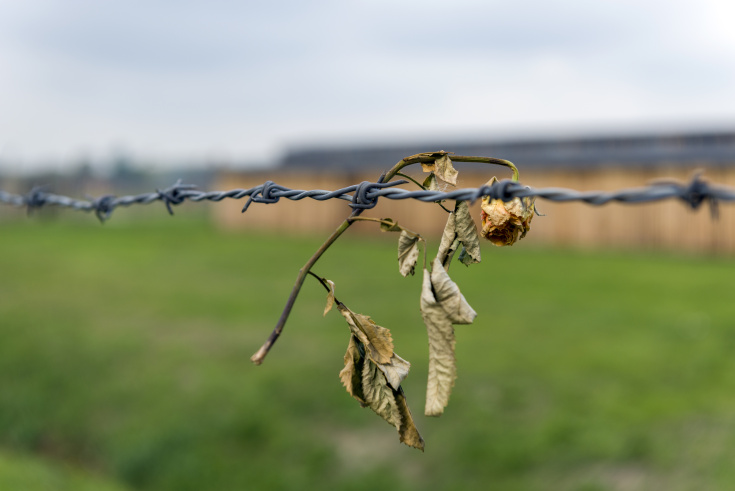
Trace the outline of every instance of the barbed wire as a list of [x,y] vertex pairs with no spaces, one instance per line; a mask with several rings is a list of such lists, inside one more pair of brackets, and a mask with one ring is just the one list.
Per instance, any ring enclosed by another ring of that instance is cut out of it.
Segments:
[[413,199],[425,202],[435,202],[445,200],[474,201],[486,196],[508,202],[515,198],[534,197],[554,202],[567,202],[578,201],[597,206],[613,202],[638,204],[677,198],[695,208],[708,201],[714,216],[719,201],[735,201],[735,188],[709,184],[696,173],[689,182],[666,180],[655,182],[645,187],[631,188],[608,192],[598,191],[579,191],[563,188],[532,188],[510,180],[504,180],[474,188],[466,188],[447,191],[418,190],[412,191],[395,187],[409,182],[404,180],[383,183],[366,181],[333,191],[323,190],[295,190],[269,181],[248,189],[235,189],[228,191],[198,191],[194,185],[183,184],[180,180],[170,187],[150,193],[117,197],[109,194],[97,198],[77,199],[47,192],[41,187],[35,187],[25,195],[13,194],[0,190],[0,203],[27,208],[28,212],[47,206],[63,207],[86,212],[94,212],[98,219],[103,222],[108,219],[116,208],[147,204],[160,201],[164,203],[169,213],[173,214],[172,206],[188,201],[197,202],[248,198],[241,212],[246,211],[252,203],[274,204],[282,198],[296,201],[308,198],[320,201],[335,199],[349,201],[352,209],[369,209],[375,207],[379,198],[395,200]]

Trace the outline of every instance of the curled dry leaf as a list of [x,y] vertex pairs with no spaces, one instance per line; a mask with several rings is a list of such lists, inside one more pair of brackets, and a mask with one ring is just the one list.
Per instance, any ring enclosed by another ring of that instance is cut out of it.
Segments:
[[[493,199],[487,196],[483,198],[481,206],[482,236],[497,246],[513,245],[518,240],[524,238],[530,228],[530,223],[534,214],[534,204],[535,198],[515,198],[509,202]],[[490,186],[498,180],[494,176],[486,185]]]
[[370,408],[390,424],[399,428],[402,422],[395,398],[393,394],[394,390],[389,386],[383,373],[378,369],[377,365],[370,360],[366,360],[363,366],[362,379],[362,389],[367,403]]
[[401,227],[399,226],[397,222],[392,219],[388,218],[381,218],[381,221],[380,225],[381,231],[390,232],[401,231]]
[[385,364],[390,362],[393,355],[393,344],[392,337],[389,330],[378,325],[368,316],[360,314],[356,314],[342,304],[338,304],[338,308],[340,312],[347,321],[352,332],[365,347],[369,357],[377,363]]
[[402,382],[408,374],[411,366],[409,362],[394,353],[389,363],[387,364],[377,364],[378,368],[383,372],[389,385],[394,389],[398,390]]
[[435,161],[435,173],[438,178],[450,184],[455,185],[457,184],[458,171],[453,167],[451,159],[448,155],[444,155]]
[[335,299],[335,286],[334,282],[330,280],[326,280],[329,286],[329,292],[327,296],[327,301],[323,314],[324,317],[332,309]]
[[[345,316],[352,332],[344,360],[344,367],[339,374],[340,378],[348,393],[364,407],[369,407],[398,430],[401,442],[419,449],[423,451],[424,443],[415,425],[402,388],[400,384],[408,374],[411,364],[393,352],[389,363],[378,363],[370,354],[376,352],[370,348],[368,336],[355,334],[353,324],[355,320]],[[338,304],[342,311],[343,306]]]
[[[363,356],[375,363],[384,374],[387,381],[396,391],[409,372],[410,363],[393,352],[393,346],[392,337],[389,330],[375,324],[370,317],[354,313],[342,304],[338,304],[338,308],[348,322],[352,335],[351,341],[348,347],[348,354],[354,352],[353,343],[357,349],[361,346],[365,353]],[[348,367],[348,355],[345,354],[345,367]],[[352,393],[348,387],[348,392]]]
[[400,227],[397,222],[389,218],[382,218],[380,226],[382,231],[401,231],[398,243],[398,251],[399,271],[402,276],[406,276],[415,274],[415,265],[419,256],[419,251],[418,246],[419,236],[409,232]]
[[401,425],[399,428],[400,441],[409,446],[424,450],[424,441],[416,427],[402,387],[400,388],[394,393],[399,412],[401,416]]
[[348,393],[359,402],[363,407],[368,406],[362,391],[362,374],[364,361],[364,357],[360,352],[358,345],[359,342],[356,337],[352,335],[346,352],[344,358],[344,368],[340,371],[339,376]]
[[406,277],[415,273],[415,266],[419,256],[418,237],[408,233],[404,230],[400,235],[398,245],[398,253],[399,271],[402,276]]
[[425,412],[426,416],[440,416],[448,403],[456,377],[455,338],[453,324],[469,324],[475,319],[476,313],[469,305],[457,286],[449,277],[438,256],[432,264],[432,273],[425,269],[420,303],[422,317],[427,328],[430,355]]
[[458,286],[451,279],[442,266],[441,263],[437,257],[432,264],[431,281],[431,285],[437,302],[446,313],[450,321],[454,324],[471,324],[477,315],[461,293]]
[[454,168],[451,160],[448,154],[444,153],[431,163],[422,163],[423,172],[433,172],[437,178],[452,185],[456,186],[457,182],[458,171]]
[[425,189],[431,191],[436,191],[440,190],[436,176],[433,171],[427,177],[422,184]]
[[463,246],[460,251],[458,258],[458,260],[467,266],[475,262],[468,253],[466,248]]
[[466,266],[472,263],[480,263],[481,257],[479,239],[476,226],[470,215],[467,202],[463,201],[458,201],[454,211],[449,214],[441,240],[437,256],[440,260],[444,268],[447,270],[455,253],[461,244],[463,247],[460,259]]
[[457,236],[455,223],[456,217],[454,212],[449,214],[441,240],[438,252],[437,257],[446,269],[448,268],[459,244]]
[[424,442],[416,427],[406,400],[402,387],[395,389],[389,384],[379,366],[368,359],[364,362],[362,376],[363,391],[368,406],[377,414],[398,430],[400,442],[424,451]]
[[422,317],[427,329],[429,344],[429,363],[425,412],[426,416],[438,416],[442,414],[448,402],[456,377],[455,346],[455,338],[454,329],[450,320],[443,308],[436,299],[432,289],[431,279],[429,271],[425,269],[420,304]]
[[472,263],[478,263],[481,261],[480,242],[479,237],[475,223],[470,214],[468,205],[466,201],[458,201],[453,214],[455,215],[454,225],[457,236],[464,248],[462,254],[460,254],[460,259],[463,264],[468,265]]

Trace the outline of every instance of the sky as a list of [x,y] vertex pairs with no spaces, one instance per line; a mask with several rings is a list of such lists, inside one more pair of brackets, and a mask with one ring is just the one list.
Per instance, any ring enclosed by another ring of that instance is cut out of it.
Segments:
[[212,162],[239,165],[273,162],[290,148],[416,141],[476,141],[541,136],[735,128],[735,3],[721,0],[676,1],[626,0],[407,1],[293,0],[243,1],[0,0],[0,173],[63,168],[87,161],[99,166],[121,155],[162,167]]

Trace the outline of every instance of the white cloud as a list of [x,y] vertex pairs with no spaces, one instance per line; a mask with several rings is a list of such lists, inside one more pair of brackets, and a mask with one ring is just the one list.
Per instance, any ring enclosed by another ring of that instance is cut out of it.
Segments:
[[174,159],[219,154],[259,160],[273,156],[282,144],[292,142],[390,138],[539,131],[545,128],[635,127],[644,124],[735,122],[735,103],[728,94],[735,80],[735,35],[728,23],[735,8],[720,0],[693,2],[622,1],[496,2],[281,1],[257,2],[29,0],[0,3],[0,126],[0,167],[19,159],[29,162],[69,158],[82,153],[100,156],[122,146],[137,155],[154,155]]

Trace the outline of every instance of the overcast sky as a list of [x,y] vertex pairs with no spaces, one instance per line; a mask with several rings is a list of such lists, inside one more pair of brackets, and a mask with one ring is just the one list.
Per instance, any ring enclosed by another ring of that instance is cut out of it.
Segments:
[[120,153],[166,165],[181,161],[263,162],[276,158],[287,148],[328,143],[467,140],[561,133],[713,128],[735,128],[735,3],[722,0],[674,1],[619,0],[515,1],[307,1],[262,1],[0,0],[0,170],[23,170],[85,160],[100,161]]

